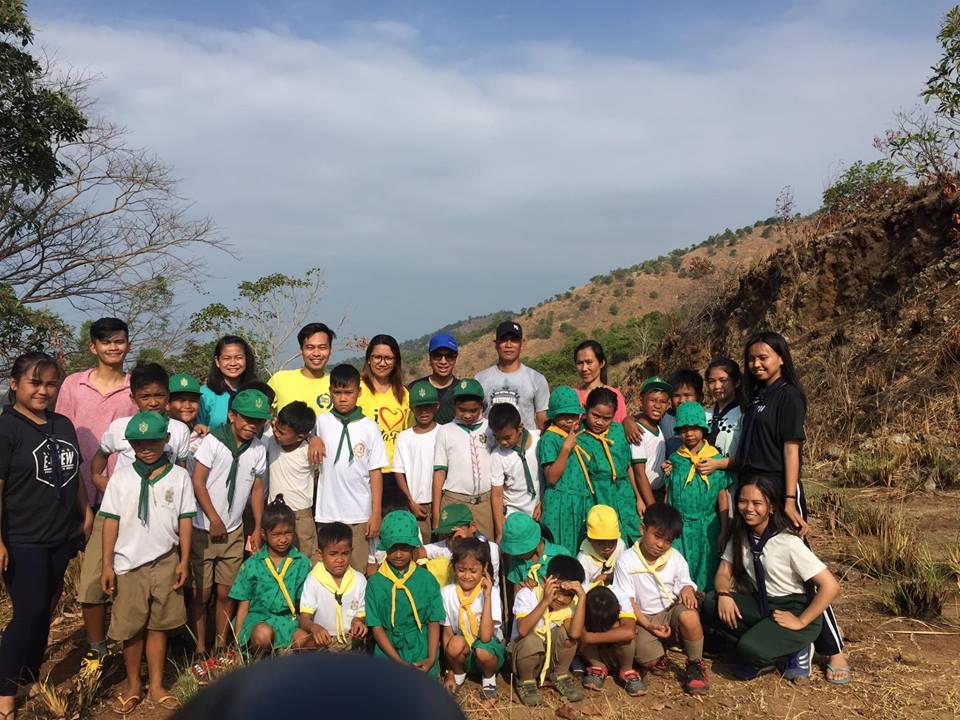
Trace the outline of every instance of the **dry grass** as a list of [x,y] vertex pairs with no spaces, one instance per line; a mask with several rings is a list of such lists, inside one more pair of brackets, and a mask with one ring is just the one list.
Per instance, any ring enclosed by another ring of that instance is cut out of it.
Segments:
[[34,697],[28,706],[33,716],[41,720],[82,720],[92,716],[101,687],[102,675],[100,671],[90,676],[75,675],[71,683],[55,687],[48,676],[37,683]]

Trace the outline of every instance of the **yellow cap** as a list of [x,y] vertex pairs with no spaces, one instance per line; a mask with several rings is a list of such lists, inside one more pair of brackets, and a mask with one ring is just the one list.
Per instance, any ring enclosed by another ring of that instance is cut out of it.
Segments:
[[595,505],[589,511],[586,519],[587,537],[594,540],[615,540],[621,538],[617,513],[614,508],[606,505]]

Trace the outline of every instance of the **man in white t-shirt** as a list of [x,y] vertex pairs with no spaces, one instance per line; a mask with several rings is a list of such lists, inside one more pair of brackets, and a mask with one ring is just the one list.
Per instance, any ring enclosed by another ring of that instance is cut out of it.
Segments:
[[495,337],[495,346],[498,357],[498,363],[476,374],[476,379],[483,387],[488,411],[495,403],[508,402],[518,407],[523,424],[529,429],[542,429],[546,423],[546,412],[549,401],[549,386],[543,375],[522,363],[520,358],[524,344],[522,326],[514,321],[504,321],[497,326]]

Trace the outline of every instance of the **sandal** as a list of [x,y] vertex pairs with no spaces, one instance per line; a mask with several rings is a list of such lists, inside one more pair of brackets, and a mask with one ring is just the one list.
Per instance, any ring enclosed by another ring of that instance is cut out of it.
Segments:
[[826,666],[826,671],[825,676],[828,682],[835,685],[847,685],[850,683],[852,676],[852,668],[848,666],[845,668],[834,668],[829,662]]
[[150,700],[151,704],[159,707],[162,709],[170,711],[176,711],[182,708],[182,704],[175,696],[168,694],[154,700]]
[[126,716],[132,713],[139,706],[143,699],[142,695],[132,695],[128,697],[124,697],[123,693],[118,693],[111,708],[114,713],[121,716]]

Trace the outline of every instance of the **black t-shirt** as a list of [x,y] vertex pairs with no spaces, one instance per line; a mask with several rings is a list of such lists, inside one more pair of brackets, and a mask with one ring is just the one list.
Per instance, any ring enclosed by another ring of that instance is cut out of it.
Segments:
[[762,389],[758,400],[748,410],[742,427],[744,434],[739,443],[737,463],[741,474],[759,473],[784,475],[785,471],[784,443],[788,441],[805,441],[804,427],[806,404],[799,390],[789,383],[781,382],[771,387]]
[[[79,471],[81,460],[75,429],[69,419],[62,415],[48,411],[48,424],[38,425],[11,407],[6,407],[0,418],[0,478],[4,480],[2,529],[4,543],[25,546],[54,546],[78,536],[82,520],[77,505],[80,478]],[[57,470],[57,456],[59,460],[59,474]]]
[[[439,409],[434,420],[439,424],[444,424],[453,421],[455,414],[455,409],[453,397],[453,393],[458,379],[454,377],[448,386],[441,388],[436,388],[438,394],[439,404]],[[423,381],[430,382],[429,376],[425,376],[410,383],[408,389],[418,382]]]

